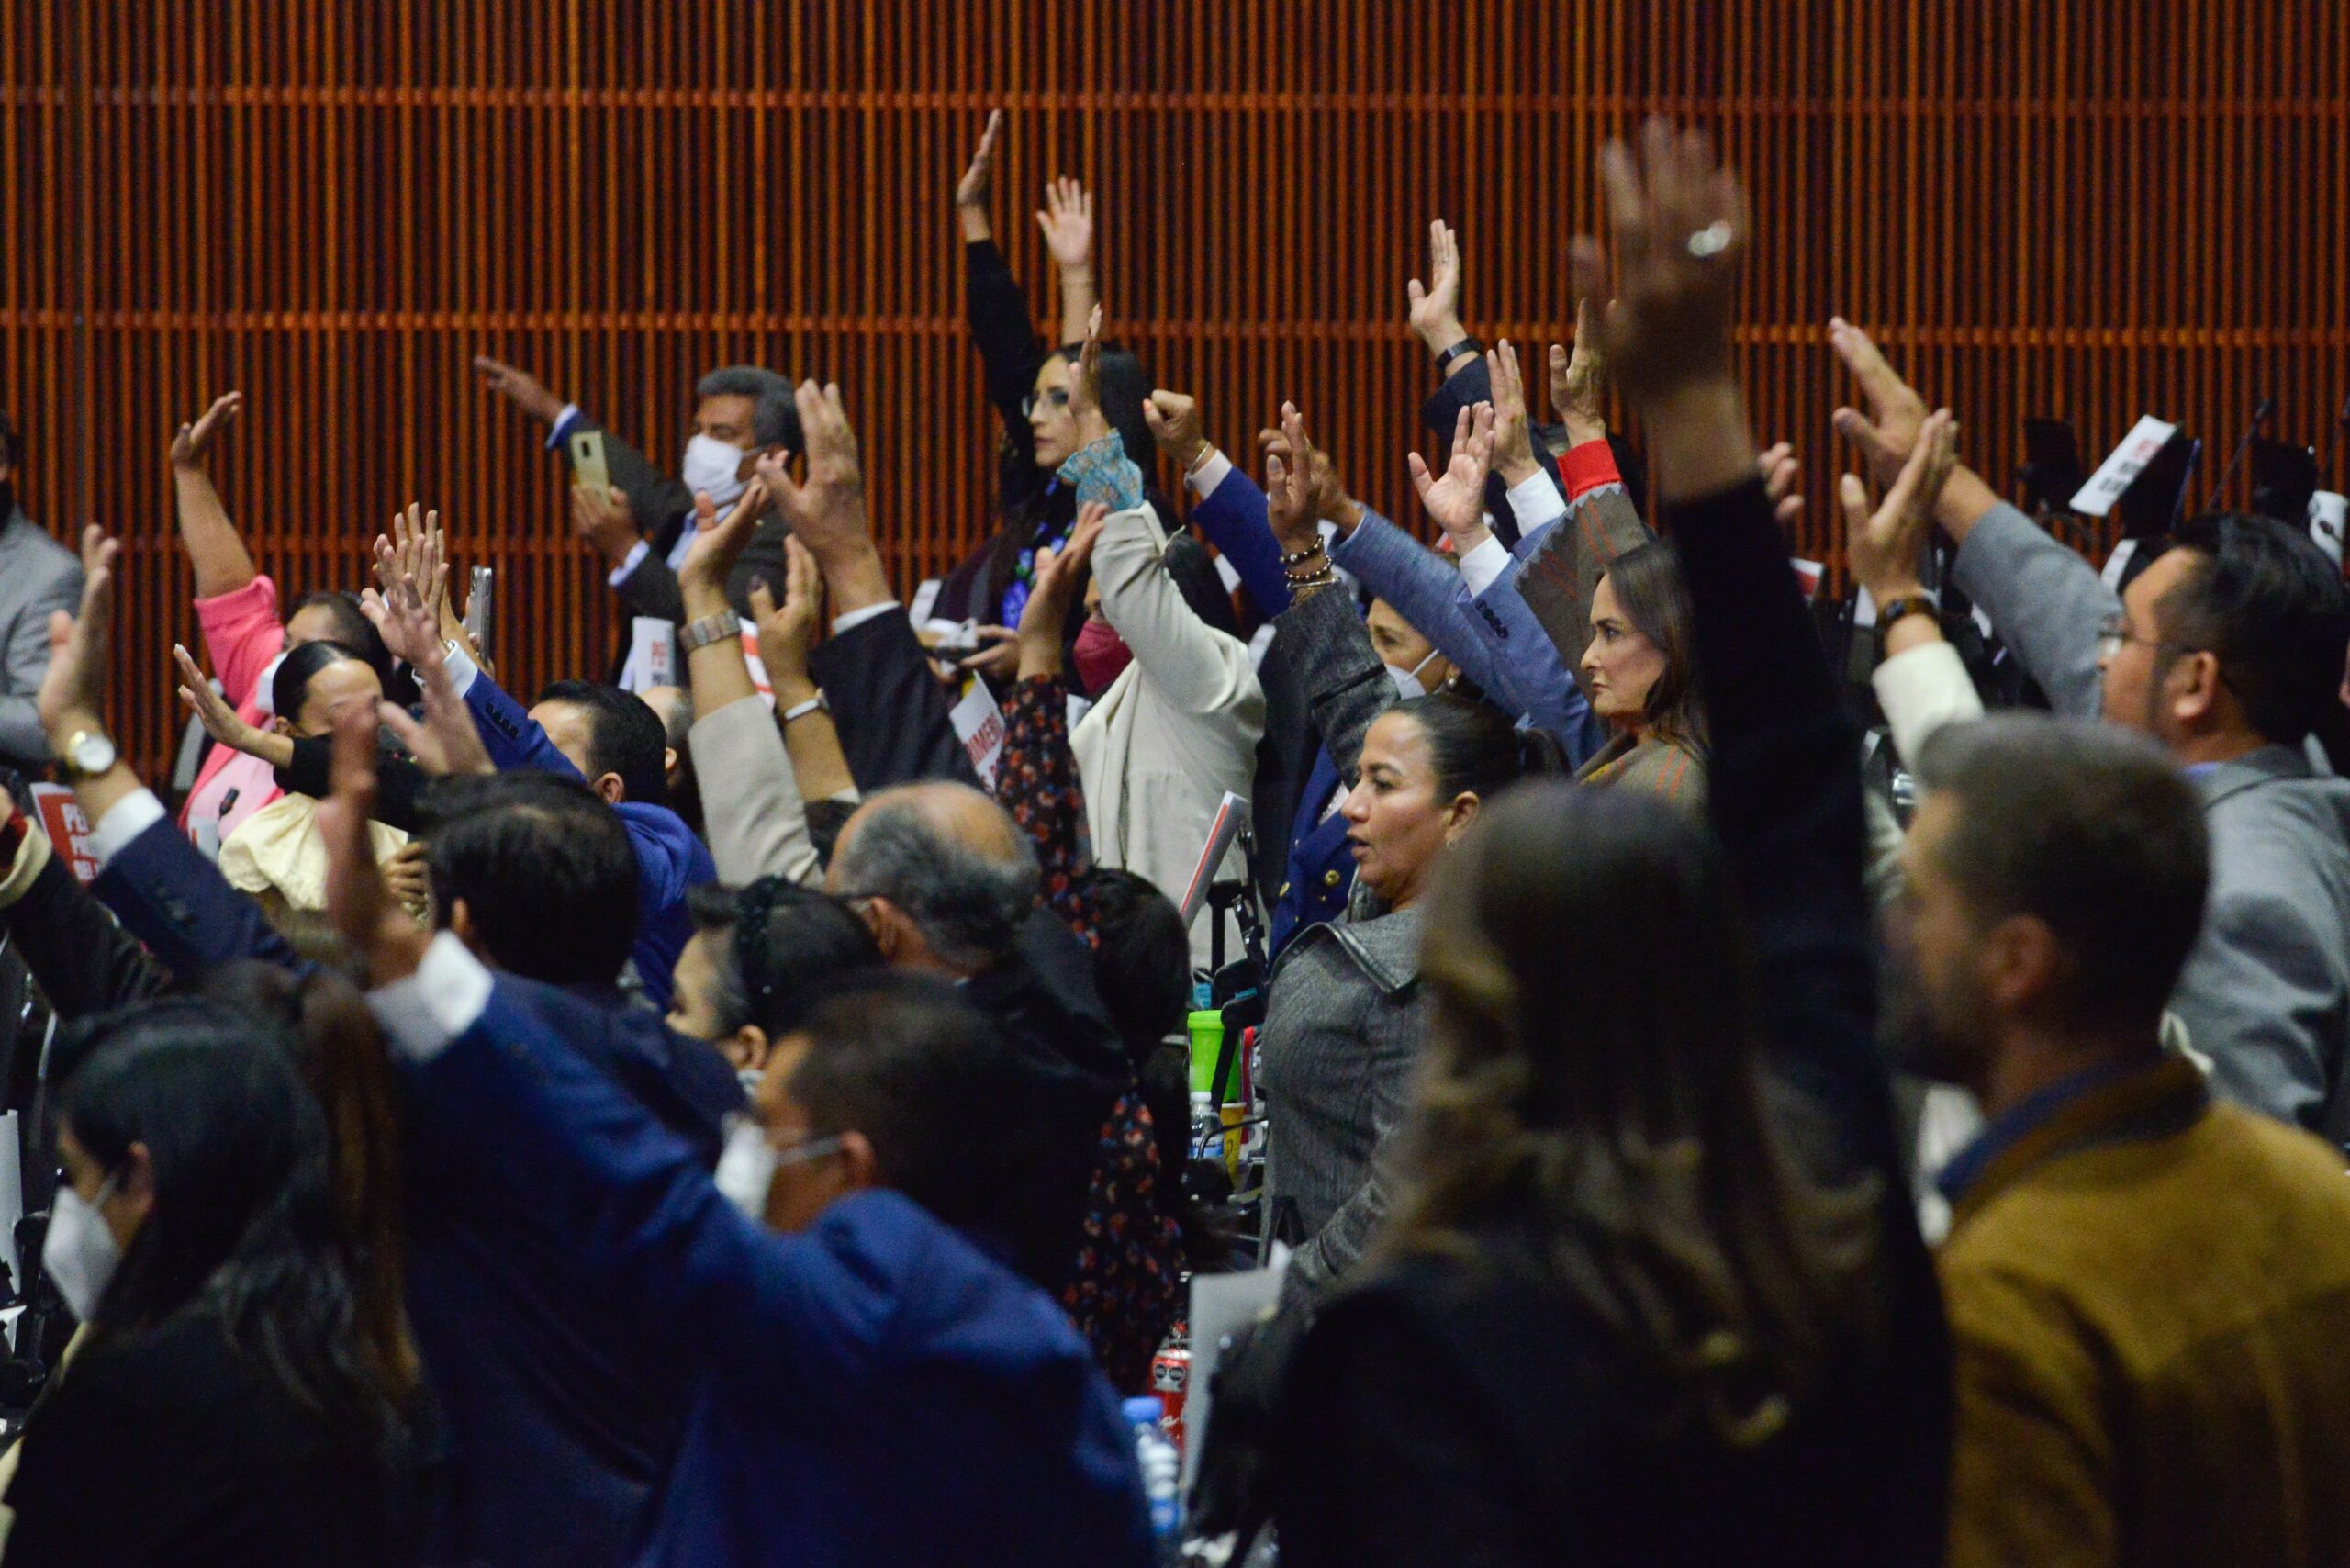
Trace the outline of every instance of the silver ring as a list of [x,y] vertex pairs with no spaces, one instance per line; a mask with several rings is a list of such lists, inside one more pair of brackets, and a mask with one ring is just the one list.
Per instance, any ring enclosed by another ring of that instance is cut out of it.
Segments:
[[1725,220],[1718,220],[1691,234],[1685,241],[1685,248],[1692,257],[1701,260],[1710,259],[1728,249],[1733,239],[1733,228]]

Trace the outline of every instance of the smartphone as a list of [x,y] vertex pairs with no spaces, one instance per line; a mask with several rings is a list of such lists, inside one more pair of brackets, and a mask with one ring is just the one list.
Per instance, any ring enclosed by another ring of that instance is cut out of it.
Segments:
[[588,429],[573,433],[567,443],[576,486],[601,493],[610,487],[610,474],[606,457],[603,432],[599,429]]

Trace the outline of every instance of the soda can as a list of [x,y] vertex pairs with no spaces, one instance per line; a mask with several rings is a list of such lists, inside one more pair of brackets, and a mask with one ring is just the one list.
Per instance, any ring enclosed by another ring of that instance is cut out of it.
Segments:
[[1184,1443],[1183,1413],[1190,1372],[1191,1352],[1186,1345],[1170,1345],[1158,1350],[1152,1364],[1152,1388],[1160,1399],[1165,1413],[1162,1425],[1169,1439],[1181,1453]]

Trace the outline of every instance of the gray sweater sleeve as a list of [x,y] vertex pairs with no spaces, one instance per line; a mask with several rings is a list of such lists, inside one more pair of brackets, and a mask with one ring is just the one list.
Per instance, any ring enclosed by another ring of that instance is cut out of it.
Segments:
[[2055,712],[2067,717],[2098,717],[2102,708],[2098,642],[2101,625],[2121,610],[2121,600],[2083,557],[2047,533],[2014,507],[2001,501],[1977,522],[1955,557],[1953,581],[1984,611],[2023,669],[2046,693]]
[[1360,752],[1368,728],[1395,699],[1395,691],[1349,594],[1327,588],[1297,599],[1279,620],[1286,641],[1293,649],[1300,679],[1309,700],[1313,719],[1329,755],[1348,784],[1354,781]]

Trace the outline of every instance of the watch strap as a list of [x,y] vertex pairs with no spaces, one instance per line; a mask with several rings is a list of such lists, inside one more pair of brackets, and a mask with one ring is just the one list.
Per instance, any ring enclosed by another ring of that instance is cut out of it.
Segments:
[[1472,334],[1465,337],[1436,355],[1436,363],[1440,367],[1448,366],[1457,357],[1465,353],[1483,353],[1485,345]]
[[1939,604],[1929,593],[1914,593],[1896,596],[1877,607],[1877,622],[1881,627],[1889,628],[1898,621],[1913,614],[1923,614],[1931,617],[1939,617]]
[[786,709],[780,713],[780,722],[786,725],[818,710],[829,710],[829,703],[823,690],[820,689],[815,695]]
[[697,620],[688,624],[679,634],[680,644],[688,654],[721,643],[738,639],[744,627],[740,618],[732,609]]

